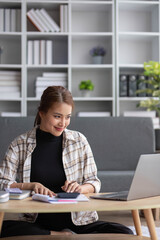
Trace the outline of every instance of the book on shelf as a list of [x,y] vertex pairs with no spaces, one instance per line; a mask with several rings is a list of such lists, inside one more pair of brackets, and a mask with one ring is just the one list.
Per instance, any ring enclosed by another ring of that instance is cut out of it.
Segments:
[[64,5],[64,32],[68,32],[68,5]]
[[155,118],[156,116],[156,111],[124,111],[123,115],[127,117],[148,117]]
[[11,9],[10,12],[11,10],[10,15],[11,20],[10,23],[11,21],[10,31],[12,32],[16,32],[17,28],[16,30],[16,9]]
[[20,86],[21,84],[19,80],[13,80],[15,81],[11,80],[0,80],[0,87],[3,86]]
[[42,80],[38,81],[36,80],[35,86],[37,87],[46,86],[53,86],[51,85],[59,86],[57,85],[67,87],[67,82],[66,81],[62,81],[61,79],[61,81],[57,80],[58,81],[54,80],[49,80],[51,81],[47,80],[44,80],[40,81]]
[[41,64],[40,65],[44,64],[51,65],[53,61],[52,59],[53,57],[53,44],[51,40],[28,40],[28,46],[27,53],[28,51],[27,61],[29,65],[33,65],[31,64],[37,65]]
[[77,115],[79,117],[110,117],[111,115],[111,113],[109,112],[100,112],[96,111],[98,112],[78,112]]
[[4,75],[0,75],[0,81],[10,81],[8,80],[13,81],[20,81],[21,77],[19,76],[14,76],[8,75],[8,76],[6,75],[2,76]]
[[39,76],[35,79],[38,81],[63,81],[61,82],[66,81],[67,81],[67,77],[58,77],[52,76],[54,77],[47,77]]
[[10,9],[6,8],[5,10],[4,8],[4,31],[6,32],[10,32],[10,22],[11,24],[10,17]]
[[45,32],[51,32],[51,29],[49,25],[47,20],[46,19],[43,15],[41,11],[38,9],[35,10],[35,11],[37,14],[40,20],[44,27]]
[[57,77],[55,78],[62,77],[67,77],[67,73],[65,72],[43,72],[42,76],[45,77]]
[[0,8],[0,32],[3,32],[4,30],[4,9],[2,8]]
[[0,92],[0,99],[6,99],[15,98],[13,99],[17,98],[20,98],[20,94],[21,96],[20,91],[16,91],[18,92]]
[[53,32],[59,32],[60,31],[60,27],[58,25],[48,13],[43,7],[41,10],[40,8],[40,11],[45,18],[48,22],[52,29],[50,30]]
[[44,33],[45,32],[49,32],[50,30],[48,26],[48,24],[46,24],[46,20],[42,14],[39,9],[37,9],[33,12],[37,15],[37,19],[38,18],[40,23],[43,28]]
[[156,129],[158,125],[159,127],[159,119],[160,118],[156,117],[156,111],[125,111],[123,115],[126,117],[150,117],[152,120],[154,129],[155,127]]
[[27,56],[28,65],[33,65],[34,61],[33,58],[33,48],[34,50],[33,45],[33,41],[32,40],[28,40]]
[[39,20],[39,19],[35,13],[34,9],[30,9],[27,13],[27,16],[28,18],[31,22],[36,28],[38,30],[41,32],[45,31],[44,30],[44,29]]
[[47,65],[51,65],[52,64],[53,52],[52,41],[50,40],[46,40],[46,63]]
[[33,64],[35,65],[39,65],[39,61],[40,63],[39,59],[40,61],[40,45],[39,47],[40,43],[39,45],[39,40],[34,40],[33,43]]
[[64,32],[64,5],[60,5],[60,28],[61,32]]
[[4,70],[0,70],[0,77],[3,76],[9,76],[13,77],[17,76],[21,76],[21,72],[19,71],[11,71],[13,70],[9,71],[11,70],[6,71]]
[[16,9],[16,30],[17,32],[21,32],[21,9]]
[[20,86],[1,86],[0,89],[0,95],[2,92],[6,92],[4,93],[9,92],[19,92],[20,90]]
[[60,5],[60,26],[61,32],[68,32],[68,5]]
[[45,47],[46,41],[44,40],[40,40],[40,64],[42,65],[46,64],[46,45]]
[[4,117],[20,117],[21,115],[21,113],[19,112],[1,112],[1,114],[0,115]]

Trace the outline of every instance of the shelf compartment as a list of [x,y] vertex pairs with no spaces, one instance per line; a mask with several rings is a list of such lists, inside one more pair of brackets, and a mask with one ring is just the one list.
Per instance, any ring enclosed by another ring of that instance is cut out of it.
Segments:
[[53,48],[52,57],[52,64],[68,64],[68,37],[66,36],[57,36],[53,35],[49,36],[50,35],[40,36],[28,35],[27,40],[33,40],[31,41],[38,40],[46,40],[44,41],[51,40],[52,42],[52,50]]
[[158,57],[159,51],[159,38],[156,36],[140,36],[120,35],[119,40],[119,64],[142,64],[147,61],[151,60],[155,61],[159,61],[159,55]]
[[[60,5],[63,4],[64,4],[64,2],[62,3],[58,2],[60,3],[52,2],[47,2],[47,3],[43,1],[42,3],[40,0],[40,3],[39,1],[37,6],[37,3],[37,2],[28,2],[27,5],[27,12],[33,8],[34,10],[39,9],[40,9],[44,8],[50,16],[56,23],[60,28]],[[39,31],[34,25],[28,18],[26,15],[27,21],[27,31],[36,31],[40,32]],[[65,4],[67,4],[66,2]]]
[[112,17],[113,13],[112,8],[112,4],[88,4],[84,2],[82,4],[80,3],[71,4],[71,31],[74,32],[112,32],[113,30],[113,21],[112,23],[113,18]]
[[73,112],[73,116],[76,115],[77,115],[77,113],[82,111],[83,112],[110,112],[112,117],[113,113],[113,102],[111,101],[85,101],[85,105],[84,102],[77,101],[73,101],[75,102],[75,107]]
[[[126,4],[128,3],[120,3],[119,6],[119,21],[118,19],[119,27],[119,32],[158,32],[159,30],[159,25],[158,4],[152,4],[152,5],[144,3],[138,4],[134,2],[135,3]],[[127,22],[126,20],[127,18]]]
[[[63,72],[68,73],[67,69],[63,68],[59,69],[61,68],[56,69],[50,68],[39,68],[35,69],[28,69],[27,76],[28,81],[27,82],[27,97],[31,98],[35,98],[35,85],[36,79],[38,76],[41,77],[44,71],[45,72]],[[36,98],[35,100],[37,100]]]
[[73,36],[72,39],[72,54],[71,52],[72,58],[71,62],[74,66],[74,64],[92,64],[92,57],[90,54],[90,50],[94,47],[99,46],[104,47],[104,48],[106,51],[106,56],[105,54],[103,63],[106,64],[112,64],[112,36],[102,36],[104,37],[96,36]]
[[0,64],[21,64],[21,37],[18,35],[10,35],[9,39],[7,35],[1,35],[0,38],[0,46],[2,49],[1,60]]
[[3,100],[0,99],[0,116],[3,112],[7,112],[11,113],[9,112],[21,113],[21,101],[13,100],[9,99],[11,100],[8,99],[7,101]]
[[121,116],[125,115],[123,113],[126,111],[142,111],[143,109],[143,111],[146,109],[142,108],[138,108],[137,105],[140,101],[142,98],[135,98],[134,101],[132,97],[132,99],[128,98],[124,99],[121,100],[120,98],[119,105],[119,115]]
[[112,69],[88,69],[84,68],[86,69],[72,69],[72,77],[71,75],[72,81],[72,93],[73,97],[82,97],[81,92],[79,89],[79,85],[82,80],[86,80],[90,79],[93,82],[94,86],[94,90],[92,91],[91,92],[90,98],[99,97],[111,97],[113,96],[112,91],[113,88],[112,83],[112,77],[113,79],[112,73]]

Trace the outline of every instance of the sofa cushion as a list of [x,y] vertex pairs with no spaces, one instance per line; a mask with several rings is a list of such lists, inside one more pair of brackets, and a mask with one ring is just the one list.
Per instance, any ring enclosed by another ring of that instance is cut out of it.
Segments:
[[122,191],[129,190],[134,174],[134,171],[98,171],[98,176],[101,181],[101,192],[105,192]]
[[120,170],[124,171],[127,170],[134,171],[136,167],[139,158],[141,154],[153,153],[155,150],[155,139],[152,121],[150,118],[132,117],[122,117],[92,118],[87,118],[73,118],[69,127],[71,129],[75,129],[83,133],[87,138],[91,146],[94,155],[98,170],[115,171]]

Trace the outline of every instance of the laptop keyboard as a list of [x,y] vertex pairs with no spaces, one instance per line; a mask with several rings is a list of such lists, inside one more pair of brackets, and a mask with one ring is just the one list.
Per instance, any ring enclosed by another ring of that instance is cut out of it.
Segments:
[[128,195],[128,191],[119,191],[121,192],[116,192],[109,194],[105,194],[106,198],[114,199],[119,200],[126,200]]

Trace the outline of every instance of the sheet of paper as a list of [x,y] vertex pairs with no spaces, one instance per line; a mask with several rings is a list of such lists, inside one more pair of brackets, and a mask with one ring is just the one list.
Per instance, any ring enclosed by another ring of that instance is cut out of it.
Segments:
[[76,203],[80,201],[89,201],[89,200],[85,195],[81,194],[75,199],[69,199],[63,198],[65,199],[59,198],[54,197],[56,196],[50,197],[48,195],[38,194],[34,194],[32,197],[33,200],[41,201],[46,202],[53,204],[71,204]]

